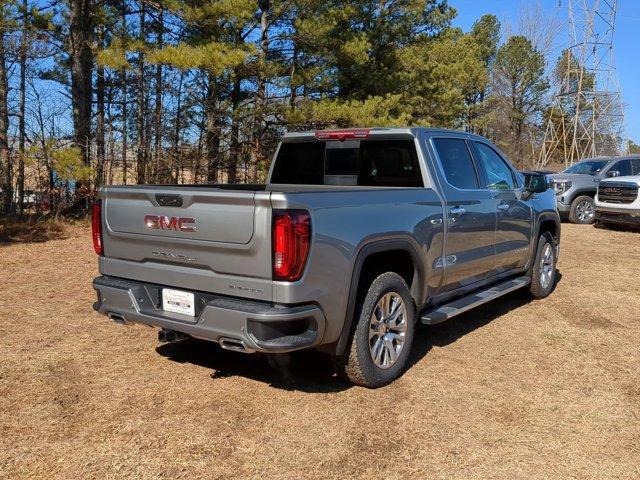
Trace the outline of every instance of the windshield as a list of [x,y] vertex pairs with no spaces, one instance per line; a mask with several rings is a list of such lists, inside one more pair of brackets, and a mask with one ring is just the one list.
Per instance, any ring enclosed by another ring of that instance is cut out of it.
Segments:
[[596,175],[611,161],[609,160],[589,160],[587,161],[582,161],[573,165],[562,172],[564,173]]

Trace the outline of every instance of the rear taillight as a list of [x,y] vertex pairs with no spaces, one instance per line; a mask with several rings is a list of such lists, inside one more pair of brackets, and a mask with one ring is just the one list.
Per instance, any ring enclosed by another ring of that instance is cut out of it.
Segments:
[[311,221],[309,213],[303,210],[274,210],[273,217],[273,280],[294,281],[299,279],[303,272],[309,249],[311,230]]
[[99,200],[92,205],[92,234],[93,246],[96,254],[103,255],[102,229],[101,210],[101,201]]

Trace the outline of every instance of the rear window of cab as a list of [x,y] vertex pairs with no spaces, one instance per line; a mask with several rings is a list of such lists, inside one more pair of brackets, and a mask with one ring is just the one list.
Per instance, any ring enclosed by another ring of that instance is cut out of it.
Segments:
[[279,184],[336,185],[403,187],[420,187],[424,185],[417,157],[414,141],[410,139],[392,140],[366,140],[287,142],[281,145],[276,158],[270,183]]

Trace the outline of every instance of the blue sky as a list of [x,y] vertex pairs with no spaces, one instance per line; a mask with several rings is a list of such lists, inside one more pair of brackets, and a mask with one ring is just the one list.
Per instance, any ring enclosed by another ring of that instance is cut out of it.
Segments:
[[[628,137],[640,144],[640,44],[640,1],[634,0],[619,0],[614,39],[615,60],[623,98],[626,108],[626,125]],[[457,10],[458,15],[453,24],[467,31],[471,28],[473,22],[486,13],[491,13],[497,16],[502,23],[509,22],[516,29],[522,8],[535,2],[520,0],[449,0],[449,4]],[[558,11],[558,18],[566,25],[568,0],[538,0],[539,5],[551,15],[554,11]],[[562,30],[555,41],[558,51],[569,44],[568,30]],[[550,56],[554,59],[558,56],[555,53]]]

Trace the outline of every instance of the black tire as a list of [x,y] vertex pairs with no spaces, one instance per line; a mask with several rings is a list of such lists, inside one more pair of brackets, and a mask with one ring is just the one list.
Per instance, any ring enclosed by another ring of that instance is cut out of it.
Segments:
[[[580,195],[572,202],[569,215],[570,222],[576,224],[593,224],[595,220],[595,203],[594,198],[586,195]],[[588,207],[586,212],[584,207]]]
[[[370,388],[376,388],[388,384],[400,376],[406,366],[414,336],[415,326],[415,307],[407,284],[397,273],[387,272],[377,277],[371,284],[355,315],[355,327],[344,355],[333,359],[338,373],[346,379],[354,384]],[[376,317],[380,317],[382,310],[378,303],[382,301],[383,297],[391,299],[391,304],[402,308],[396,297],[401,297],[404,308],[404,341],[398,353],[395,349],[399,344],[397,340],[391,340],[390,345],[384,340],[389,338],[385,333],[391,333],[394,337],[401,329],[388,328],[383,326],[374,330],[372,317],[376,308]],[[385,358],[389,361],[388,367],[382,367],[377,364],[372,351],[372,345],[376,345],[378,339],[383,343],[375,350],[380,354],[378,361],[383,362]],[[375,331],[371,340],[369,333]],[[396,294],[387,297],[386,294]],[[396,359],[392,361],[394,354]]]
[[[531,271],[532,275],[530,287],[530,292],[533,298],[540,299],[547,297],[551,292],[555,286],[556,280],[556,265],[557,261],[556,254],[555,241],[550,233],[544,232],[539,238],[536,253]],[[551,276],[550,279],[543,279],[543,272],[545,267],[550,267]],[[550,261],[545,258],[548,253],[552,256]]]

